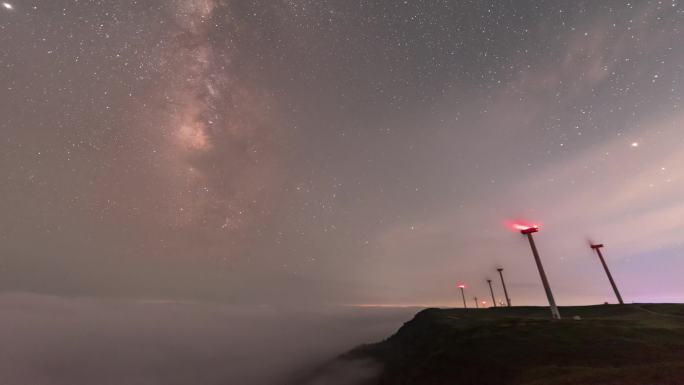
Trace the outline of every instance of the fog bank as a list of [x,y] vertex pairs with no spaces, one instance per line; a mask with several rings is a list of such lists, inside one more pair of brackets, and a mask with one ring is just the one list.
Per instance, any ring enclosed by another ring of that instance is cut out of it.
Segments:
[[[4,294],[0,298],[0,382],[5,385],[105,385],[124,384],[128,385],[221,384],[264,385],[281,384],[359,344],[380,340],[390,335],[415,313],[417,309],[363,309],[348,307],[336,307],[313,309],[281,309],[267,306],[239,307],[215,303],[78,299],[53,297],[28,294]],[[333,366],[332,375],[315,379],[314,385],[349,383],[366,378],[372,371],[367,363]]]

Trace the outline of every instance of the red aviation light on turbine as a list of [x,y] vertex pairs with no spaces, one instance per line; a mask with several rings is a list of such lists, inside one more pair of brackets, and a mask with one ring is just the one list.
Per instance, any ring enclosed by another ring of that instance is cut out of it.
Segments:
[[540,228],[539,225],[534,224],[530,225],[518,223],[515,223],[511,225],[513,229],[519,231],[523,234],[528,234],[538,232]]
[[463,284],[459,284],[457,287],[461,289],[464,289],[466,286]]

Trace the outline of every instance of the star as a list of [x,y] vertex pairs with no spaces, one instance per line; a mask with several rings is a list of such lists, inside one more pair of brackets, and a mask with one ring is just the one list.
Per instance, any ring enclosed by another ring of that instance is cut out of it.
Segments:
[[632,142],[631,145],[631,147],[635,148],[639,147],[639,143],[637,142]]
[[14,9],[13,5],[7,2],[3,2],[2,5],[5,9],[9,10],[13,10]]

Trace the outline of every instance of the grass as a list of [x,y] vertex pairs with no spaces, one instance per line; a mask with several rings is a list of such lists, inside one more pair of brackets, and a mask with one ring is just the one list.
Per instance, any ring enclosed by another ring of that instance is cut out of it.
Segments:
[[564,319],[557,321],[550,320],[548,307],[526,307],[475,309],[427,309],[419,313],[393,336],[381,343],[362,346],[347,354],[346,358],[371,358],[383,364],[384,370],[376,385],[443,385],[448,384],[501,385],[609,384],[646,385],[684,384],[684,304],[633,304],[629,305],[603,305],[559,308]]

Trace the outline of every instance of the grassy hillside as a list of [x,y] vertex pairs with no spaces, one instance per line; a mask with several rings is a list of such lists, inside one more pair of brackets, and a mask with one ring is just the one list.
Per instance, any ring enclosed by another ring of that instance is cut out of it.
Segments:
[[[634,304],[630,305],[606,305],[559,308],[564,320],[552,321],[547,307],[525,307],[476,309],[427,309],[419,313],[393,336],[380,343],[360,347],[344,356],[350,359],[362,359],[371,358],[383,364],[383,372],[373,384],[388,385],[436,385],[457,384],[490,385],[604,384],[639,385],[684,384],[684,304]],[[582,320],[572,319],[578,315]]]

